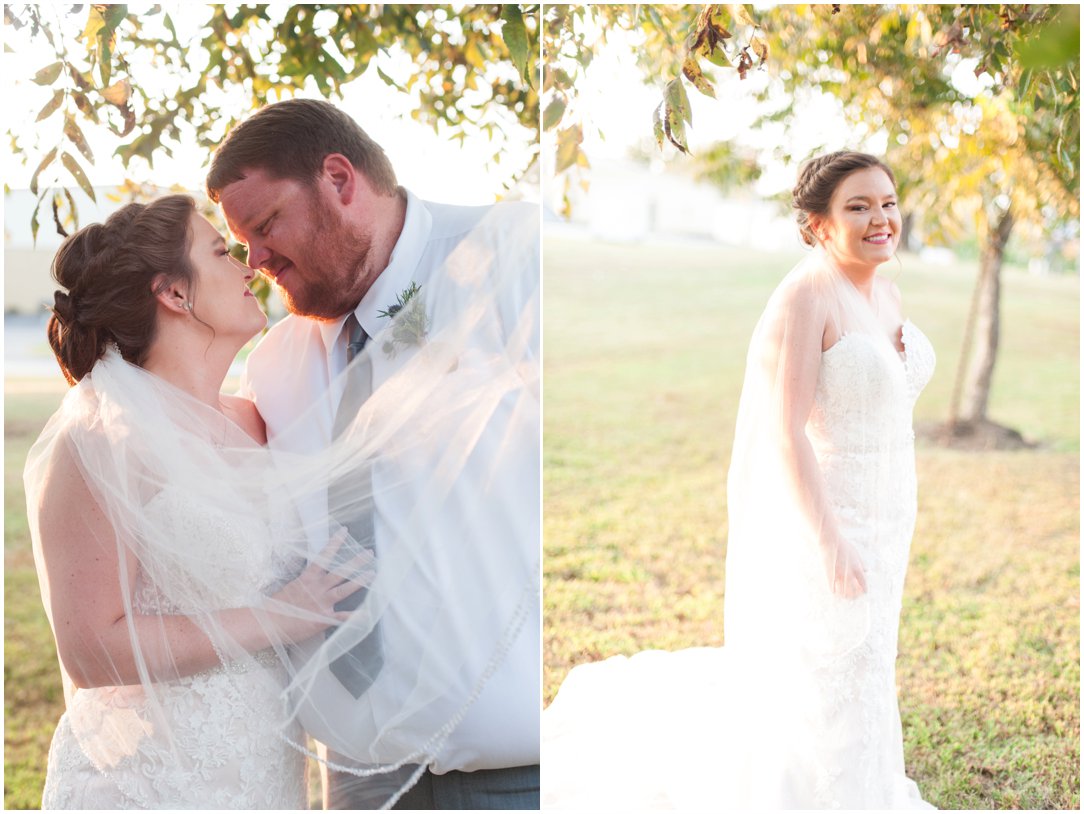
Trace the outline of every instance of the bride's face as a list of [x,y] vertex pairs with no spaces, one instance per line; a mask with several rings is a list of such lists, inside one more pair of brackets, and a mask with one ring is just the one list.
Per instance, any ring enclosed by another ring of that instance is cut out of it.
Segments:
[[854,171],[840,182],[832,196],[828,216],[817,218],[812,224],[826,250],[843,266],[875,267],[891,259],[898,246],[902,225],[894,185],[885,172],[876,166]]
[[189,250],[189,259],[196,279],[194,294],[191,298],[194,316],[214,329],[216,337],[237,338],[242,345],[266,326],[267,318],[248,286],[254,275],[253,271],[230,255],[223,237],[207,219],[194,212],[190,221],[191,244]]

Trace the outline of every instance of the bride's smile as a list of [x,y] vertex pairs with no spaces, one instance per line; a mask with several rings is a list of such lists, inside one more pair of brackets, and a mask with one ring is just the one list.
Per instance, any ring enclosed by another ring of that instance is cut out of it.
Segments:
[[897,249],[902,228],[902,222],[894,185],[881,168],[872,167],[857,171],[841,181],[833,194],[829,209],[825,216],[811,216],[810,220],[824,248],[843,270],[868,275],[879,265],[891,259]]

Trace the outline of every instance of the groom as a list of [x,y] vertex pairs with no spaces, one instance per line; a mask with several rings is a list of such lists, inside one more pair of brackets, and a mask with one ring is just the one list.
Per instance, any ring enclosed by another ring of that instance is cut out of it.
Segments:
[[[291,314],[271,329],[248,358],[242,390],[255,402],[266,422],[272,449],[278,432],[318,399],[331,399],[329,388],[346,366],[351,344],[360,336],[374,337],[387,325],[379,313],[413,282],[422,286],[442,268],[461,236],[494,207],[460,207],[425,202],[398,185],[394,170],[382,149],[346,114],[325,101],[295,99],[268,105],[232,130],[214,155],[207,181],[208,197],[220,204],[232,234],[248,248],[248,264],[272,280]],[[405,809],[441,809],[539,808],[540,617],[536,601],[508,654],[446,742],[438,758],[394,807]],[[325,791],[325,806],[346,809],[372,807],[352,794],[354,775],[331,771]],[[537,242],[530,259],[517,271],[525,285],[511,287],[508,298],[538,282]],[[537,230],[537,209],[526,204],[502,205],[529,229]],[[315,449],[330,442],[329,427],[312,426],[310,442]],[[538,549],[539,539],[509,540],[529,555]],[[497,303],[502,312],[514,314],[532,306],[525,302]],[[536,446],[539,429],[533,426],[527,444]],[[537,357],[537,333],[533,334],[528,352]],[[352,764],[346,757],[330,751],[328,759]]]

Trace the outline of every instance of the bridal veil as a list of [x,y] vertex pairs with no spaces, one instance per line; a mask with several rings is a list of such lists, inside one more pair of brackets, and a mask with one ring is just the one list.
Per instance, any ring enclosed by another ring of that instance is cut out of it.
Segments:
[[[330,448],[302,455],[268,451],[219,413],[110,351],[67,396],[30,452],[25,474],[30,524],[47,614],[51,591],[62,589],[41,563],[40,507],[60,471],[75,465],[91,498],[85,506],[84,543],[116,549],[131,651],[110,665],[101,649],[96,671],[111,674],[115,692],[95,704],[79,703],[74,674],[84,665],[62,665],[69,720],[82,749],[98,768],[108,770],[152,737],[172,760],[189,760],[164,711],[164,696],[192,673],[167,629],[170,614],[189,617],[218,654],[218,681],[236,680],[236,691],[244,694],[253,673],[270,662],[288,666],[288,680],[267,716],[278,720],[280,737],[308,752],[295,725],[366,767],[349,771],[373,778],[374,806],[387,805],[432,761],[500,665],[540,596],[539,276],[537,224],[508,216],[501,205],[461,242],[443,270],[366,347],[343,376],[361,366],[394,362],[394,371],[371,395]],[[297,642],[278,636],[276,619],[307,612],[271,597],[346,528],[340,518],[372,510],[377,542],[362,603],[332,633]],[[368,687],[356,697],[336,680],[327,666],[379,629],[384,651]],[[271,645],[253,654],[223,620],[220,610],[250,606]],[[329,483],[370,472],[354,489],[328,491]],[[297,422],[326,421],[316,409]],[[200,714],[230,714],[212,706]]]

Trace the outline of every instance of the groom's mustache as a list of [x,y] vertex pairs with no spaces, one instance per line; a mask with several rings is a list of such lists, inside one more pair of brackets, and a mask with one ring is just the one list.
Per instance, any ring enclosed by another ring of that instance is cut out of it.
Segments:
[[256,270],[274,279],[288,266],[292,264],[289,259],[278,255],[274,255],[257,268]]

